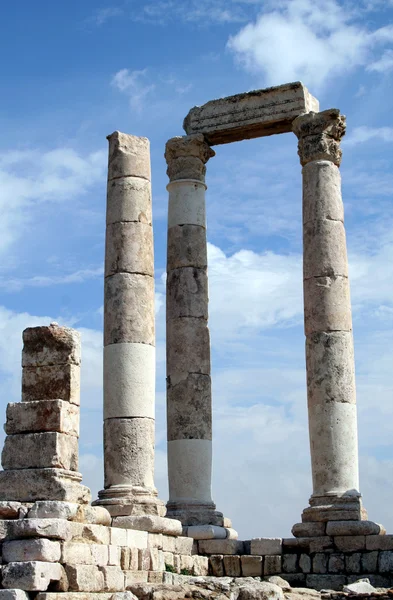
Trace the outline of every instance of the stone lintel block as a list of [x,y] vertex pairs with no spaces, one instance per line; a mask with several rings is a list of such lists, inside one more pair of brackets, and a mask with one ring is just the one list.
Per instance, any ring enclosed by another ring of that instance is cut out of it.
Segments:
[[0,471],[0,500],[13,500],[21,502],[34,502],[38,500],[57,500],[85,504],[91,502],[91,494],[88,488],[80,484],[81,478],[81,474],[74,471],[69,471],[61,469],[48,468],[46,469],[24,469]]
[[339,169],[335,164],[330,161],[324,160],[311,162],[303,167],[303,224],[322,220],[339,221],[344,222],[344,210],[341,191],[341,177]]
[[[309,405],[316,405],[334,402],[356,404],[353,339],[352,332],[319,332],[307,336],[306,343],[307,387]],[[325,518],[329,514],[325,506],[307,508],[303,513],[302,521],[309,515],[311,520],[332,520],[331,517]],[[361,505],[354,502],[341,506],[329,506],[329,510],[352,512],[356,512],[360,517]]]
[[247,555],[249,556],[243,555],[245,556],[241,556],[241,568],[243,577],[261,577],[263,574],[263,561],[262,556],[255,556]]
[[41,433],[27,433],[8,435],[5,440],[1,458],[3,469],[8,470],[12,469],[45,468],[58,468],[73,471],[77,471],[78,467],[78,438],[64,433],[50,432],[45,432]]
[[27,561],[25,562],[11,562],[4,566],[2,570],[2,584],[4,588],[17,588],[28,591],[45,591],[52,581],[59,581],[62,576],[62,568],[60,564],[56,563],[50,563],[39,561]]
[[301,82],[295,82],[278,86],[248,92],[210,101],[202,106],[197,106],[191,109],[184,121],[183,127],[187,134],[202,133],[211,145],[227,143],[291,131],[292,121],[298,116],[311,110],[319,111],[319,103]]
[[211,570],[213,576],[218,577],[224,577],[224,570],[223,555],[216,554],[218,555],[211,555],[209,558],[209,563]]
[[106,224],[133,222],[152,225],[152,213],[151,188],[150,181],[139,177],[127,177],[125,178],[113,179],[108,181],[107,190],[107,199]]
[[105,487],[120,485],[127,485],[139,486],[148,490],[155,491],[153,478],[154,468],[154,453],[155,423],[153,419],[147,418],[113,418],[104,421],[104,457]]
[[283,554],[296,553],[301,551],[308,552],[310,545],[310,538],[306,537],[300,538],[301,537],[295,538],[282,538],[282,550]]
[[341,590],[346,583],[346,579],[345,575],[314,574],[308,574],[306,577],[306,581],[307,587],[318,590],[326,589],[331,590]]
[[339,221],[323,220],[318,221],[310,221],[303,226],[303,273],[304,279],[309,279],[313,277],[332,277],[339,276],[348,277],[348,262],[346,244],[346,237],[343,223]]
[[331,276],[327,277],[313,277],[304,281],[304,310],[305,332],[306,335],[323,332],[338,331],[345,331],[350,332],[352,329],[352,318],[351,311],[349,282],[347,277],[337,276]]
[[196,540],[219,539],[227,539],[227,531],[225,528],[212,525],[198,525],[196,526],[190,526],[187,528],[187,536]]
[[[388,550],[393,550],[393,535],[382,535],[384,536],[378,534],[374,535],[367,535],[366,540],[366,549],[372,551],[382,550],[380,551]],[[371,572],[370,568],[367,572]]]
[[39,401],[8,403],[7,408],[6,424],[4,428],[7,435],[19,434],[20,433],[43,432],[48,431],[62,433],[66,433],[71,436],[79,436],[79,410],[77,406],[61,400],[41,400]]
[[6,590],[0,590],[0,600],[29,600],[30,597],[28,593],[22,590],[18,589],[10,589]]
[[222,539],[216,539],[212,540],[202,540],[198,541],[198,545],[199,553],[205,555],[217,554],[228,555],[240,555],[244,554],[244,546],[243,542],[238,540]]
[[68,580],[70,591],[81,592],[85,591],[88,592],[99,592],[104,591],[104,575],[96,565],[65,565],[65,569]]
[[206,321],[202,319],[190,318],[186,318],[172,319],[167,322],[167,373],[171,385],[175,385],[180,381],[186,378],[189,373],[210,375],[210,336]]
[[42,561],[47,562],[59,562],[61,555],[61,547],[60,542],[44,538],[40,539],[29,539],[9,541],[4,543],[2,547],[2,553],[3,561],[8,562]]
[[250,555],[278,555],[282,554],[282,538],[256,538],[251,540]]
[[147,515],[132,516],[115,517],[112,522],[113,527],[118,527],[126,529],[131,529],[174,536],[182,536],[182,524],[176,520],[163,517]]
[[150,180],[151,176],[150,167],[150,143],[148,139],[144,137],[138,137],[116,131],[107,136],[109,143],[108,174],[108,181],[118,178],[125,177],[139,177]]
[[22,367],[51,366],[69,364],[80,365],[81,359],[81,354],[80,333],[73,329],[66,327],[62,327],[53,322],[50,326],[42,326],[26,328],[23,333]]
[[295,524],[292,528],[292,534],[296,537],[301,537],[299,538],[308,537],[320,537],[325,535],[326,525],[324,522],[309,522],[307,523],[299,523]]
[[167,429],[168,441],[183,439],[212,439],[212,412],[211,379],[209,375],[190,373],[183,379],[174,384],[172,382],[174,378],[170,377],[167,381]]
[[183,317],[193,317],[207,321],[208,317],[208,281],[206,269],[202,269],[193,267],[184,267],[168,271],[166,286],[167,288],[167,320],[172,319],[177,319]]
[[240,577],[242,573],[241,572],[241,557],[236,555],[227,555],[223,557],[225,575],[229,577]]
[[0,501],[0,520],[18,519],[19,515],[22,505],[20,502],[4,501]]
[[69,364],[67,365],[60,365],[36,367],[24,367],[22,370],[22,401],[25,402],[47,400],[61,400],[80,406],[80,365]]
[[326,526],[326,531],[327,535],[336,536],[357,536],[380,535],[385,535],[386,531],[382,525],[369,521],[329,521]]
[[274,556],[265,555],[263,562],[263,570],[264,576],[274,575],[278,574],[282,572],[282,559],[281,555],[272,555]]
[[129,273],[137,273],[145,275],[154,276],[153,237],[153,233],[151,225],[136,222],[122,222],[107,225],[106,234],[105,263],[105,277],[124,272]]
[[176,225],[168,229],[167,248],[167,272],[175,269],[187,267],[192,267],[202,269],[207,269],[207,255],[206,232],[204,227],[197,225]]
[[105,279],[104,326],[104,345],[126,342],[142,343],[155,345],[154,300],[154,280],[151,276],[139,274],[119,273]]
[[362,535],[352,535],[348,536],[344,535],[345,536],[334,536],[334,543],[337,549],[342,552],[357,552],[365,549],[366,545],[366,536]]

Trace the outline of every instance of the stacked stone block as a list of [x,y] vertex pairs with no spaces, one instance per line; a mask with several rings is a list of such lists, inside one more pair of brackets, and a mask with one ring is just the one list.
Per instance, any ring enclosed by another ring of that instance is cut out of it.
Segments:
[[8,403],[5,430],[7,435],[2,453],[2,465],[4,470],[0,474],[0,501],[33,502],[40,499],[86,503],[90,501],[90,491],[80,484],[81,478],[78,467],[80,348],[79,334],[74,330],[52,324],[48,327],[27,328],[23,333],[22,372],[22,403]]

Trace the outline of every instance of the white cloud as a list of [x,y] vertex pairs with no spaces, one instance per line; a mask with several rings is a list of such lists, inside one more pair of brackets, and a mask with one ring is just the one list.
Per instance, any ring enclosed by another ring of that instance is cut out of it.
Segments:
[[125,68],[117,72],[112,79],[112,85],[122,92],[126,93],[129,97],[131,107],[138,111],[141,111],[148,95],[155,89],[155,85],[148,81],[147,69],[130,71],[131,70]]
[[[391,26],[374,30],[368,29],[357,20],[358,14],[350,11],[335,0],[282,0],[260,15],[255,22],[248,24],[228,40],[228,46],[234,53],[239,62],[249,71],[263,77],[263,81],[270,86],[299,79],[316,90],[320,90],[326,82],[334,76],[343,75],[361,66],[366,67],[374,64],[374,70],[379,70],[380,47],[393,41],[393,30]],[[385,66],[390,62],[390,54],[386,54],[384,61]]]
[[350,133],[350,135],[346,138],[345,138],[343,143],[346,145],[355,145],[361,143],[367,142],[374,139],[386,142],[393,142],[393,127],[377,127],[375,128],[367,126],[360,126],[354,128]]
[[19,291],[27,287],[48,287],[58,285],[80,283],[88,280],[100,278],[104,276],[104,269],[102,265],[101,267],[80,269],[71,273],[63,273],[60,275],[54,276],[39,276],[39,275],[24,279],[15,279],[7,277],[2,279],[0,276],[0,287],[12,292]]
[[383,53],[382,57],[372,62],[368,65],[367,70],[371,71],[375,71],[380,73],[384,73],[393,69],[393,50],[388,50]]
[[93,23],[98,26],[102,25],[112,18],[121,16],[123,14],[123,10],[119,7],[109,7],[103,8],[98,10],[88,21]]

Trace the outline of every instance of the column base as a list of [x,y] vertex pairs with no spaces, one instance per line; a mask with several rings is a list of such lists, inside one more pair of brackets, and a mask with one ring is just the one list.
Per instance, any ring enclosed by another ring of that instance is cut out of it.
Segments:
[[224,518],[223,513],[216,511],[216,507],[214,503],[205,503],[173,502],[169,501],[167,504],[167,510],[166,517],[179,520],[182,523],[183,527],[189,526],[206,525],[212,525],[220,527],[224,527]]
[[368,520],[367,511],[363,506],[361,494],[358,492],[352,492],[350,493],[332,493],[324,495],[312,495],[309,500],[310,506],[304,509],[302,515],[302,522],[323,522],[332,521],[353,520],[357,521],[362,520]]
[[136,486],[116,485],[100,491],[98,494],[98,499],[93,502],[92,505],[105,507],[112,517],[129,516],[153,516],[164,517],[166,513],[165,503],[158,498],[156,490],[152,489],[147,489]]

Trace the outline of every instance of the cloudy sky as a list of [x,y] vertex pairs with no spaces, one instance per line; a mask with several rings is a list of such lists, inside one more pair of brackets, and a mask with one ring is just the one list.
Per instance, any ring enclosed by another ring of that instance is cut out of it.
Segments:
[[[320,101],[321,109],[336,107],[348,116],[342,170],[352,294],[357,378],[360,449],[361,490],[370,517],[393,531],[393,139],[393,0],[192,0],[70,0],[64,2],[17,0],[2,7],[1,31],[0,172],[0,387],[3,416],[7,402],[20,400],[21,331],[28,326],[57,322],[79,328],[83,339],[81,469],[94,494],[102,487],[102,314],[107,135],[116,129],[151,138],[157,303],[157,454],[156,481],[161,499],[167,500],[165,422],[165,287],[167,184],[163,154],[166,139],[182,133],[182,121],[190,108],[214,98],[300,79]],[[301,173],[293,134],[217,147],[217,156],[208,163],[207,186],[210,295],[214,409],[214,462],[213,495],[218,508],[231,518],[241,537],[288,536],[312,492],[308,443],[302,313],[301,234]]]

